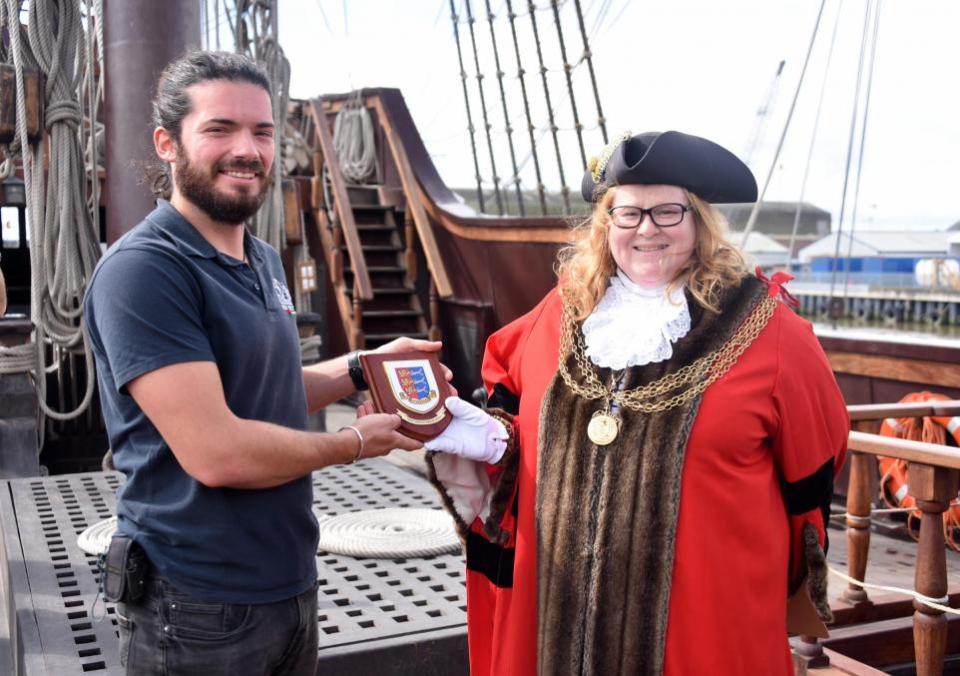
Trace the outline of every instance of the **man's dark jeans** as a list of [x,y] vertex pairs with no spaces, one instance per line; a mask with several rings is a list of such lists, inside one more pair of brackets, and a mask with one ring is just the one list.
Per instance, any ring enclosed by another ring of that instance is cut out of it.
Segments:
[[162,578],[154,578],[149,581],[146,596],[135,604],[117,604],[117,617],[120,630],[120,658],[128,676],[313,676],[316,668],[318,643],[317,599],[315,586],[296,597],[275,603],[250,605],[202,602],[178,591]]

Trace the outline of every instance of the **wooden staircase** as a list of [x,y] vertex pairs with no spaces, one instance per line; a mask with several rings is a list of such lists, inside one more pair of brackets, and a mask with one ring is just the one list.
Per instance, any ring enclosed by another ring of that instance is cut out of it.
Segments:
[[[330,116],[334,111],[320,98],[309,102],[314,134],[314,172],[311,185],[311,202],[340,315],[350,349],[372,349],[399,337],[440,339],[438,298],[452,296],[450,284],[404,150],[391,129],[384,128],[389,150],[403,184],[402,208],[382,198],[385,193],[378,185],[348,186],[341,172],[330,129]],[[418,246],[427,261],[425,273],[429,275],[429,307],[425,308],[420,296],[427,284],[418,283]]]
[[[360,327],[364,340],[363,348],[372,349],[401,336],[427,339],[430,332],[428,320],[414,286],[415,278],[415,257],[407,253],[406,234],[402,225],[403,215],[395,206],[382,204],[376,186],[349,187],[353,215],[372,287],[373,298],[362,302],[360,313]],[[354,274],[345,244],[340,246],[344,262],[345,295],[354,306]]]

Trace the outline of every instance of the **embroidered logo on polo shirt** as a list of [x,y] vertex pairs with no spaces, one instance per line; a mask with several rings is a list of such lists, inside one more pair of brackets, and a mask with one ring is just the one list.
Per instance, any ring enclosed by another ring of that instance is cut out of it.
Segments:
[[286,311],[288,315],[295,315],[296,311],[289,291],[286,285],[275,278],[273,280],[273,285],[275,293],[282,309]]

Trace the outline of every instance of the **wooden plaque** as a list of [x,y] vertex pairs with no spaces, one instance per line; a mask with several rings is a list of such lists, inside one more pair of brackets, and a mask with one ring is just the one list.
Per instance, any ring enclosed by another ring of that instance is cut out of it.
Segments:
[[402,421],[399,431],[406,436],[423,442],[439,435],[451,421],[451,415],[444,405],[445,399],[452,394],[445,378],[436,352],[411,351],[400,353],[385,354],[369,353],[359,356],[374,404],[378,412],[398,414]]

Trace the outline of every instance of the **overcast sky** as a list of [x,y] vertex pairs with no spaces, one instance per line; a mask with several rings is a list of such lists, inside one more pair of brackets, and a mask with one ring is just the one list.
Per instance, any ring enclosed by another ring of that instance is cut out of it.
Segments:
[[[760,140],[749,160],[761,184],[765,181],[798,82],[820,5],[819,0],[581,0],[609,134],[673,129],[709,137],[745,157],[754,137]],[[960,220],[960,210],[952,198],[958,189],[957,155],[960,150],[960,43],[955,36],[960,22],[960,3],[953,0],[882,0],[858,203],[857,228],[941,229]],[[302,98],[364,87],[399,87],[442,177],[451,188],[476,186],[449,0],[284,0],[280,5],[280,40],[292,65],[291,95]],[[766,199],[795,201],[800,195],[821,87],[826,83],[820,122],[810,164],[806,200],[832,212],[836,228],[843,189],[866,0],[827,0],[796,110]],[[559,188],[556,154],[546,127],[546,109],[525,1],[514,0],[521,51],[539,144],[538,151],[548,187]],[[509,157],[484,1],[474,0],[475,32],[499,175],[510,176]],[[518,158],[527,157],[529,148],[505,0],[490,0],[494,21]],[[549,0],[537,0],[537,18],[558,126],[569,129],[573,123]],[[602,147],[588,71],[582,64],[573,70],[574,93],[584,126],[587,156]],[[561,153],[567,184],[577,192],[583,167],[573,132],[562,132]],[[561,1],[561,21],[570,62],[578,60],[583,50],[572,0]],[[852,155],[853,168],[857,167],[870,54],[868,41]],[[761,118],[756,113],[767,99],[780,60],[787,61],[770,113]],[[476,73],[467,24],[459,24],[468,75]],[[478,132],[476,139],[488,190],[491,175],[485,137]],[[482,127],[476,78],[468,81],[475,126]],[[851,172],[843,227],[849,228],[857,174]],[[520,174],[526,187],[536,184],[530,161]],[[834,25],[837,32],[829,72],[825,68]],[[464,0],[454,0],[458,13],[464,14]]]

